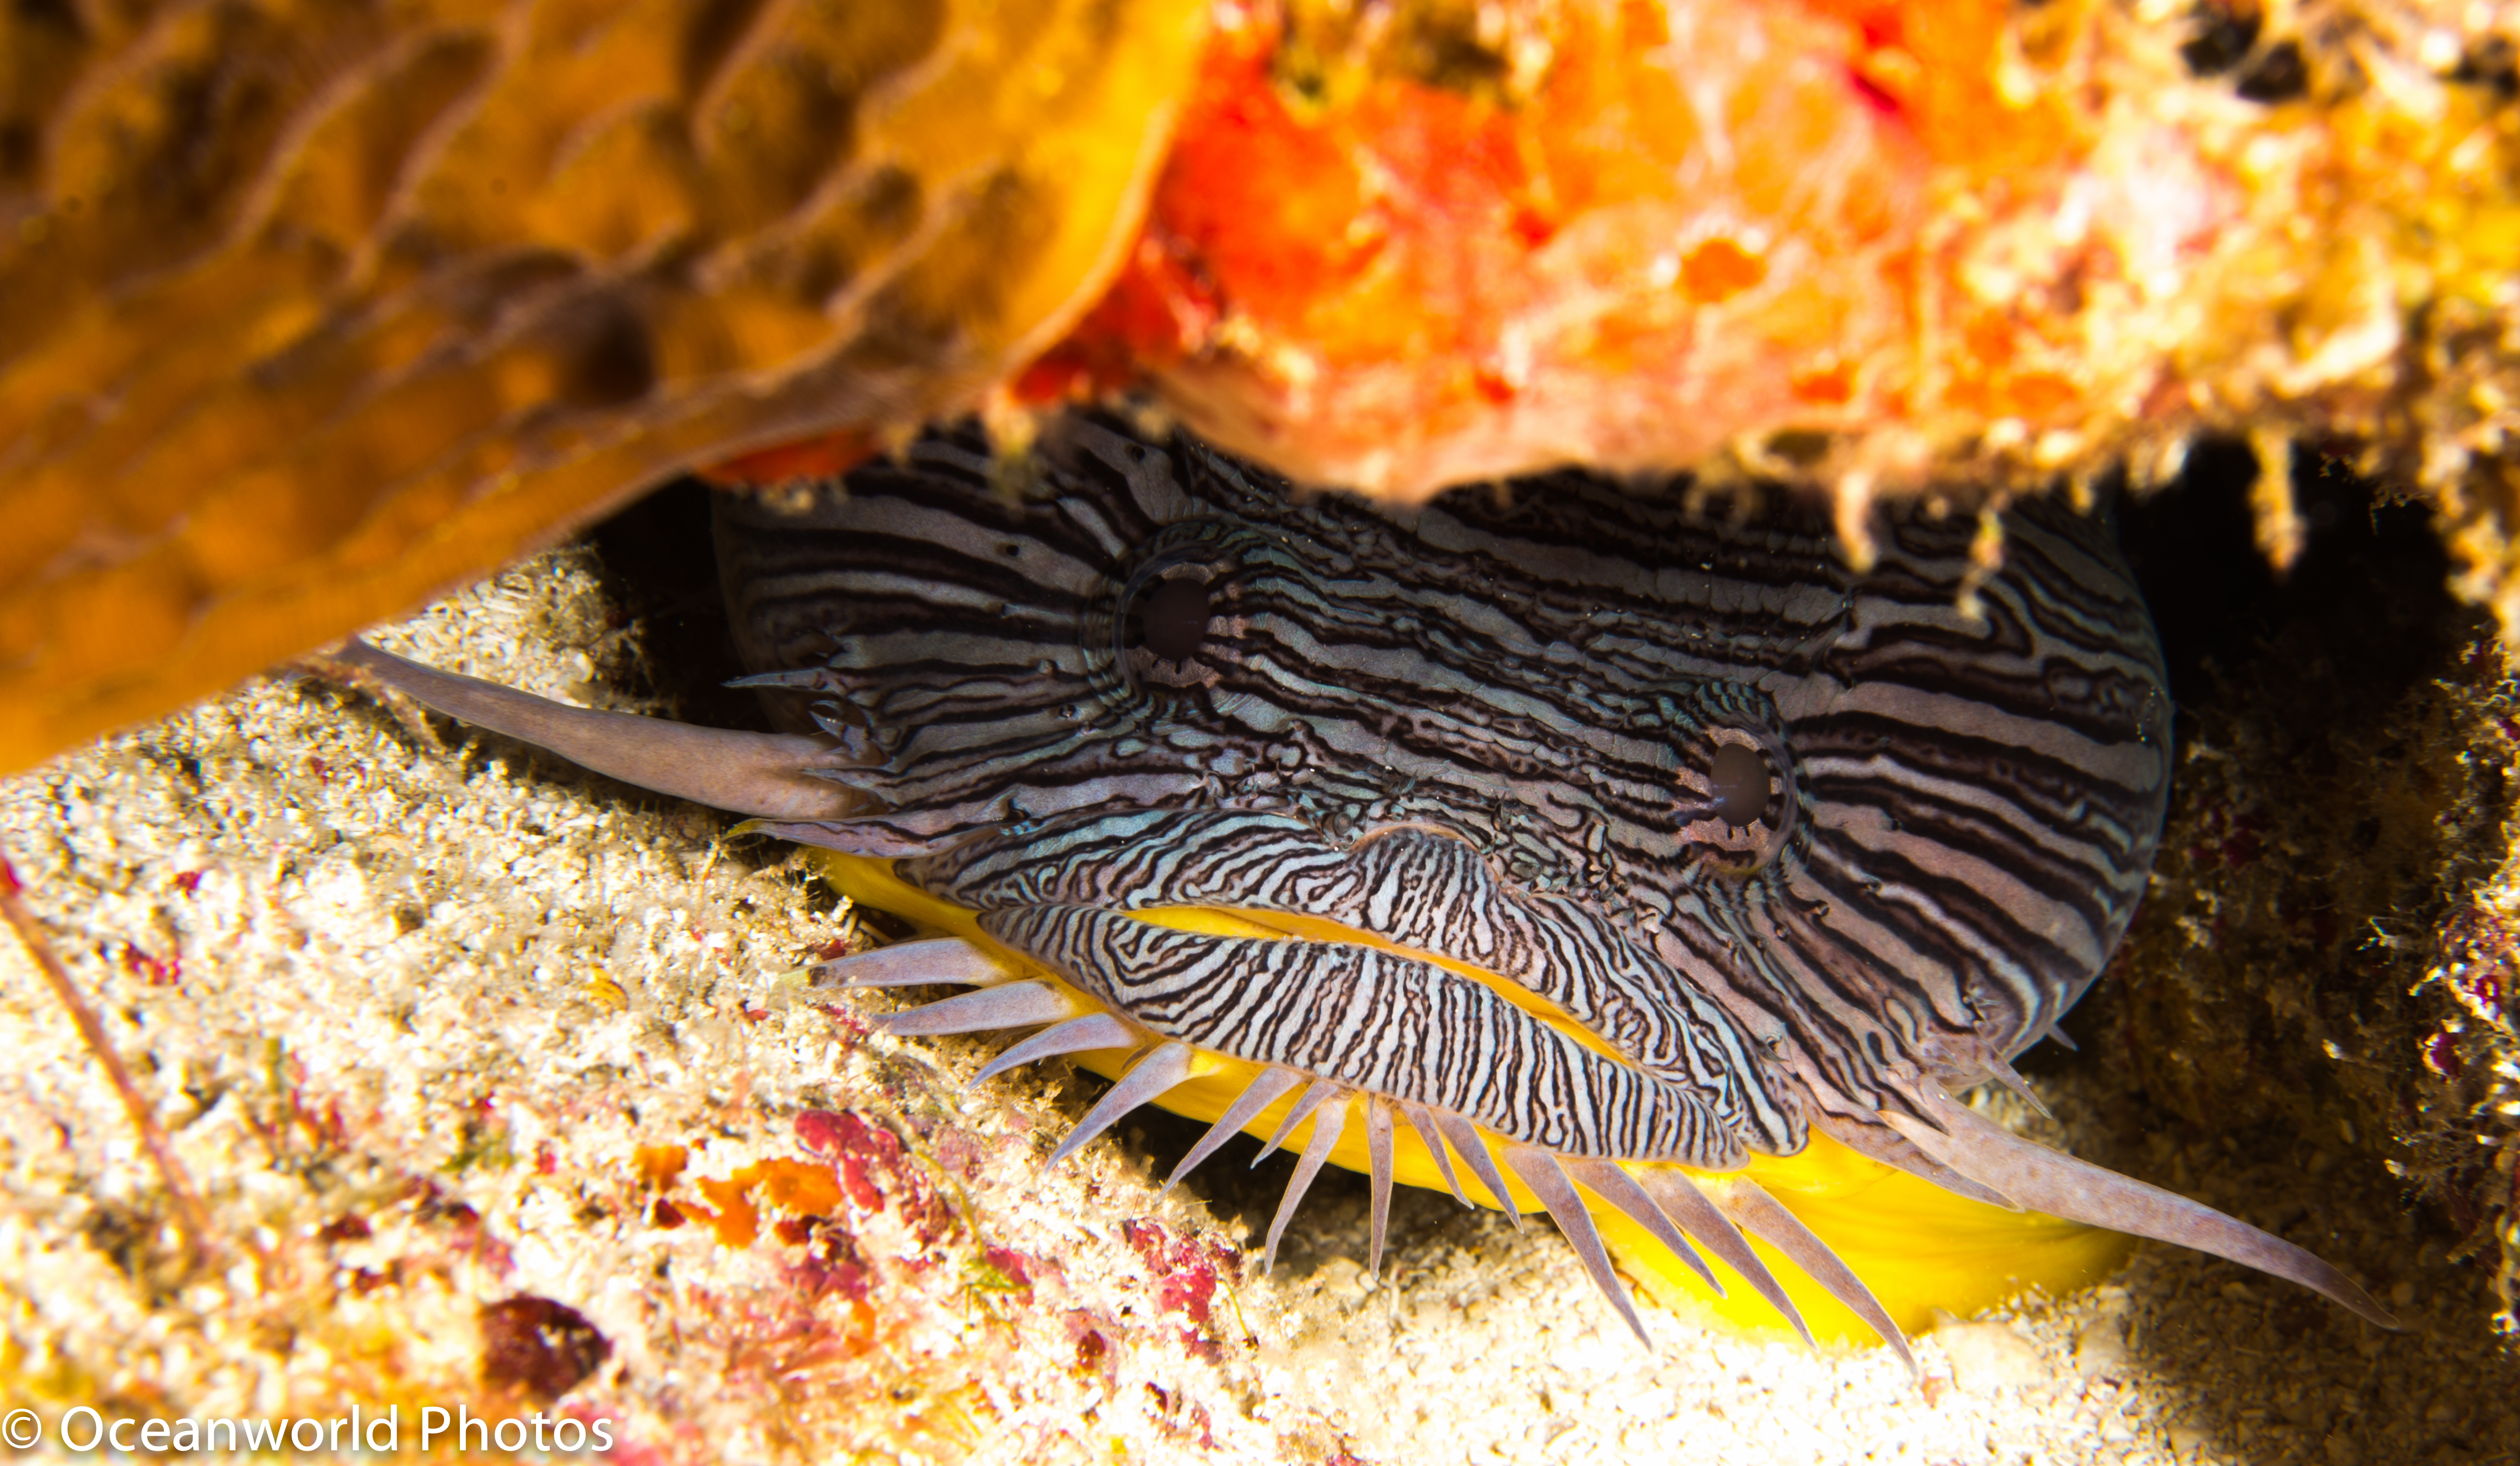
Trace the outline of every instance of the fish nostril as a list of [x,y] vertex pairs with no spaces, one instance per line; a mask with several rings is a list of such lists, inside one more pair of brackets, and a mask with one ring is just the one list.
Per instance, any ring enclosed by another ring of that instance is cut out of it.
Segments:
[[1772,787],[1767,760],[1755,747],[1728,742],[1717,747],[1712,760],[1711,780],[1717,800],[1717,813],[1726,824],[1737,828],[1757,823],[1764,815],[1771,801]]
[[1184,577],[1160,581],[1146,598],[1141,615],[1142,644],[1156,656],[1171,662],[1184,662],[1195,656],[1205,640],[1210,614],[1207,586],[1198,579]]

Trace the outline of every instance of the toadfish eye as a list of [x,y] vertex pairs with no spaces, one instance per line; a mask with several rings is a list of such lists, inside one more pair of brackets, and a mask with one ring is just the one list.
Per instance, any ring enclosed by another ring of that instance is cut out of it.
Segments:
[[1785,850],[1796,826],[1799,796],[1792,755],[1772,729],[1727,722],[1705,730],[1703,785],[1683,792],[1675,809],[1680,822],[1674,834],[1677,845],[1703,859],[1707,872],[1731,878],[1746,878],[1766,868]]
[[1185,577],[1162,580],[1146,596],[1141,613],[1142,645],[1158,657],[1174,662],[1184,662],[1197,655],[1206,637],[1210,612],[1207,586],[1198,579]]
[[1216,543],[1209,524],[1194,521],[1172,527],[1141,552],[1145,557],[1114,590],[1089,636],[1105,637],[1118,671],[1131,689],[1143,692],[1215,687],[1232,660],[1239,625],[1232,548]]
[[1710,773],[1720,817],[1728,826],[1746,827],[1763,818],[1771,800],[1771,779],[1766,758],[1752,746],[1727,742],[1715,750]]

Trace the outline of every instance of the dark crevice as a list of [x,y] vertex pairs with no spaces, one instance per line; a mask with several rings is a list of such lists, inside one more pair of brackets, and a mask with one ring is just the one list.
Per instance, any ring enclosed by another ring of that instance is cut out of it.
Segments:
[[663,715],[701,725],[766,731],[771,727],[755,695],[723,684],[744,674],[731,633],[712,542],[711,488],[695,478],[682,478],[642,498],[594,527],[585,538],[595,551],[607,602],[639,630],[643,683],[622,690],[661,702]]
[[2422,505],[2394,501],[2376,485],[2305,452],[2294,476],[2294,503],[2309,531],[2303,554],[2280,575],[2258,549],[2249,494],[2259,476],[2258,459],[2245,443],[2212,439],[2191,450],[2182,479],[2162,491],[2120,509],[2121,543],[2162,637],[2174,699],[2185,710],[2214,694],[2210,667],[2242,674],[2263,664],[2319,662],[2338,679],[2336,693],[2355,702],[2397,697],[2425,678],[2475,633],[2479,614],[2458,604],[2448,589],[2452,567]]
[[2247,65],[2240,73],[2235,90],[2243,99],[2266,106],[2295,100],[2308,93],[2309,69],[2302,49],[2296,41],[2285,40],[2271,47]]
[[2213,3],[2198,7],[2191,36],[2180,46],[2181,55],[2191,74],[2202,77],[2225,74],[2241,65],[2255,46],[2263,25],[2263,16],[2254,8],[2236,11]]

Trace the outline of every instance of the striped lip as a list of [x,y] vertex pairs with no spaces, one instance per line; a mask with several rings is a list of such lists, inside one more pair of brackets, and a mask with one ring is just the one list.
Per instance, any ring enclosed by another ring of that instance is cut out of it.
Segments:
[[[954,907],[975,911],[992,937],[1024,947],[989,923],[1043,908],[1070,912],[1225,911],[1276,933],[1293,932],[1326,969],[1347,951],[1381,952],[1424,968],[1423,982],[1466,982],[1497,1000],[1486,1020],[1511,1025],[1513,1036],[1489,1035],[1513,1053],[1567,1037],[1654,1080],[1686,1088],[1718,1127],[1651,1150],[1677,1159],[1676,1143],[1712,1169],[1731,1167],[1745,1146],[1778,1155],[1804,1143],[1800,1104],[1777,1086],[1783,1077],[1722,1006],[1592,902],[1517,889],[1501,877],[1495,860],[1453,833],[1398,823],[1375,827],[1372,838],[1341,846],[1301,820],[1278,814],[1149,810],[1070,816],[1021,834],[1000,833],[899,865],[901,879]],[[1241,990],[1221,975],[1230,989],[1201,999],[1213,1004],[1274,1005],[1273,993]],[[1235,960],[1266,960],[1285,982],[1289,954],[1248,951]]]
[[1294,941],[1328,946],[1361,948],[1430,966],[1476,984],[1574,1044],[1616,1063],[1632,1065],[1637,1061],[1545,996],[1485,967],[1436,949],[1409,946],[1368,930],[1341,921],[1259,908],[1176,907],[1133,909],[1112,914],[1154,927],[1199,935],[1264,941]]

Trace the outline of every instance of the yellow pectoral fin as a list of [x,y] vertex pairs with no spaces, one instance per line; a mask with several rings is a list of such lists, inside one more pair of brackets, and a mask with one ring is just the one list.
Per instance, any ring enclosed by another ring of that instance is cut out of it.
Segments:
[[974,910],[951,903],[906,883],[894,873],[894,861],[816,849],[826,882],[853,902],[962,939],[988,943],[990,951],[1009,952],[980,932]]
[[[1688,1170],[1710,1192],[1739,1178],[1753,1181],[1792,1212],[1869,1287],[1893,1320],[1912,1334],[1931,1328],[1936,1308],[1966,1316],[2037,1287],[2057,1294],[2087,1285],[2119,1264],[2133,1243],[2122,1234],[2031,1213],[2014,1213],[1967,1200],[1815,1134],[1804,1150],[1791,1157],[1754,1157],[1744,1170],[1728,1175]],[[1677,1312],[1758,1334],[1790,1335],[1786,1321],[1720,1260],[1707,1260],[1728,1290],[1723,1298],[1615,1208],[1596,1205],[1592,1212],[1606,1243],[1627,1272]],[[822,856],[826,880],[855,902],[979,943],[1027,966],[1037,965],[985,937],[971,912],[912,887],[894,875],[891,861],[826,852]],[[1846,1307],[1768,1244],[1751,1242],[1802,1312],[1816,1341],[1868,1347],[1876,1336]],[[1160,1106],[1197,1121],[1214,1122],[1261,1072],[1260,1065],[1202,1049],[1191,1079],[1162,1095]],[[1154,924],[1212,936],[1291,939],[1291,922],[1272,914],[1267,923],[1208,907],[1131,912]],[[1411,1126],[1402,1122],[1393,1135],[1394,1179],[1403,1185],[1445,1189],[1433,1158]],[[1370,1169],[1363,1116],[1353,1110],[1328,1160],[1353,1171]],[[1244,1129],[1264,1139],[1274,1134],[1303,1091],[1298,1087],[1262,1111]],[[1129,1068],[1131,1052],[1107,1050],[1071,1056],[1087,1068],[1115,1079]],[[1470,1199],[1492,1207],[1497,1201],[1463,1166],[1455,1170]],[[1519,1211],[1538,1212],[1538,1202],[1516,1181],[1508,1181]],[[1309,1119],[1285,1140],[1296,1151],[1311,1137]]]
[[[1814,1133],[1805,1149],[1790,1157],[1756,1156],[1738,1176],[1753,1181],[1796,1214],[1871,1291],[1895,1323],[1912,1335],[1931,1329],[1937,1308],[1964,1317],[2037,1288],[2056,1295],[2091,1284],[2122,1262],[2134,1240],[2121,1234],[2034,1213],[2014,1213],[1962,1198]],[[1620,1214],[1597,1207],[1596,1218],[1621,1266],[1674,1311],[1767,1335],[1791,1336],[1788,1325],[1721,1262],[1708,1259],[1728,1292],[1716,1300],[1700,1279]],[[1869,1347],[1876,1339],[1871,1329],[1767,1243],[1749,1240],[1795,1303],[1817,1342]],[[1690,1171],[1712,1193],[1727,1179]]]

